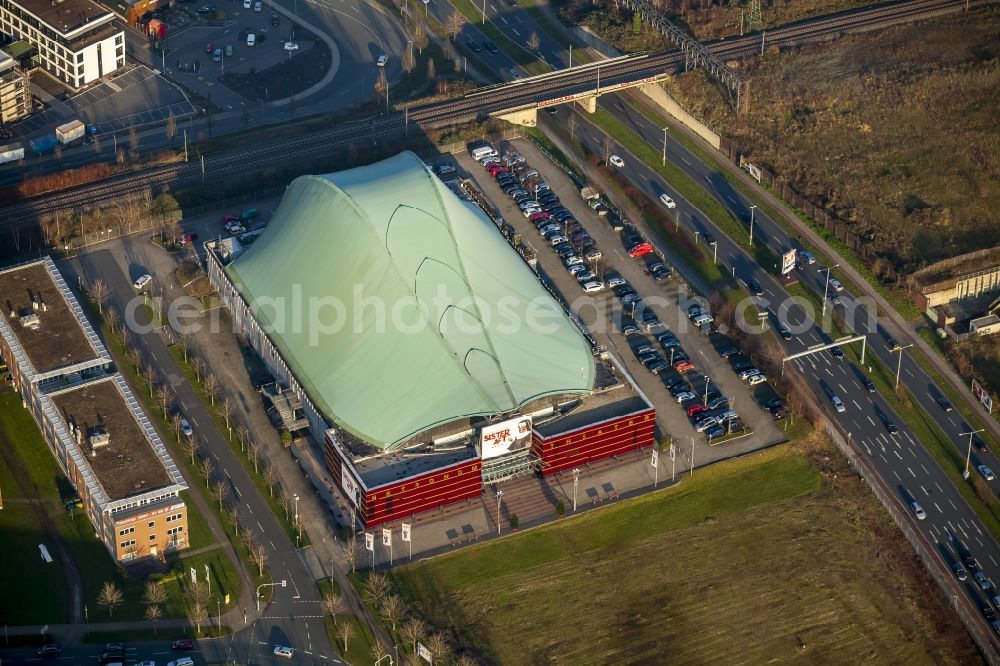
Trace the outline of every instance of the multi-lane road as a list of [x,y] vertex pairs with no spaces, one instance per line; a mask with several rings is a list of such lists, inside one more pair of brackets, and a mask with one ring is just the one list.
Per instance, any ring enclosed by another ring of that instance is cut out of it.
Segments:
[[[837,359],[826,350],[793,361],[828,412],[865,452],[881,478],[913,515],[912,502],[917,501],[927,517],[914,522],[950,565],[958,562],[962,547],[968,547],[991,582],[1000,583],[1000,547],[942,469],[890,405],[878,394],[869,393],[861,381],[868,373],[845,358]],[[822,313],[805,311],[764,268],[758,266],[744,249],[725,234],[653,170],[625,151],[619,151],[626,161],[620,172],[655,201],[665,191],[677,202],[682,225],[701,237],[710,232],[718,244],[718,259],[740,279],[753,278],[763,287],[763,296],[746,295],[775,316],[795,335],[781,344],[789,355],[832,340],[816,322]],[[946,412],[936,401],[943,393],[905,351],[899,379],[965,456],[970,426],[956,411]],[[751,204],[713,169],[679,143],[668,141],[668,159],[711,192],[719,203],[748,224]],[[867,336],[867,354],[874,354],[894,371],[900,352],[889,351],[884,324],[846,290],[838,293],[830,289],[830,296],[836,295],[843,303],[836,305],[828,297],[828,309],[853,310],[854,333]],[[777,256],[791,248],[804,248],[758,208],[754,212],[754,244],[766,244]],[[662,142],[663,131],[616,97],[601,99],[607,109],[628,124],[652,146]],[[805,263],[798,275],[802,283],[823,298],[826,277],[825,266]],[[576,136],[598,155],[606,135],[593,125],[587,124],[584,113]],[[971,474],[980,461],[995,470],[1000,467],[993,453],[972,451]],[[981,591],[966,583],[970,596],[980,605],[1000,592]],[[837,395],[845,404],[845,412],[834,411],[830,396]],[[890,432],[884,421],[892,422],[897,432]]]

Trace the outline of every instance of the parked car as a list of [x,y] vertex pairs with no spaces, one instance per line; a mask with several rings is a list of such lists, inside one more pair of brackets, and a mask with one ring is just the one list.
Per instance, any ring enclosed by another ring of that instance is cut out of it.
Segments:
[[194,242],[199,236],[195,233],[184,233],[180,238],[180,244],[190,244]]
[[194,661],[189,657],[183,657],[173,661],[168,662],[167,666],[194,666]]
[[287,659],[291,659],[294,654],[294,649],[290,647],[284,646],[275,646],[273,653],[275,656],[282,657]]
[[613,166],[617,168],[624,168],[625,164],[621,157],[617,155],[611,155],[609,159],[609,163]]
[[692,392],[688,391],[679,392],[675,397],[676,402],[683,405],[683,403],[688,402],[697,398],[697,396]]
[[150,285],[152,281],[152,276],[148,274],[145,274],[138,277],[133,283],[134,289],[141,291]]
[[651,253],[653,250],[652,246],[647,242],[640,242],[629,247],[628,254],[632,257],[639,257]]
[[654,280],[659,281],[669,277],[670,273],[670,269],[666,265],[661,262],[655,262],[647,267],[649,274]]
[[752,386],[762,383],[766,382],[766,377],[762,374],[755,374],[747,379],[749,385]]
[[987,591],[992,588],[992,584],[987,577],[985,573],[981,571],[976,571],[974,577],[979,586],[982,590]]
[[844,288],[841,282],[835,278],[831,277],[829,280],[829,284],[830,288],[837,292],[841,292]]
[[176,650],[189,650],[193,649],[193,639],[184,638],[172,641],[171,645],[171,649]]
[[708,411],[708,407],[702,404],[695,404],[690,406],[689,405],[687,413],[690,418],[702,412]]
[[191,437],[193,434],[193,430],[188,421],[185,417],[181,417],[180,422],[180,427],[182,434],[186,437]]

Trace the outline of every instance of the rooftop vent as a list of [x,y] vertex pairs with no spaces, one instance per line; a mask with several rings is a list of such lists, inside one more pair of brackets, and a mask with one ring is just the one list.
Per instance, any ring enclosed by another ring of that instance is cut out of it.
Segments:
[[88,437],[92,450],[108,446],[110,443],[110,435],[103,426],[98,426],[89,431]]
[[33,313],[29,314],[23,315],[19,318],[22,327],[37,330],[40,328],[40,320],[37,314]]

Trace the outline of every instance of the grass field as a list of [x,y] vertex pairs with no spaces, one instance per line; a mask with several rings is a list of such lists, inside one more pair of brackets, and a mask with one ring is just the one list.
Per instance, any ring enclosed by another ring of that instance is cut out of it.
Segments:
[[969,641],[929,588],[900,535],[860,483],[832,462],[829,452],[810,453],[828,468],[825,477],[796,448],[785,446],[700,470],[678,487],[489,544],[485,544],[397,570],[394,582],[439,627],[451,627],[456,641],[496,664],[754,663],[801,661],[808,663],[955,663],[976,658]]

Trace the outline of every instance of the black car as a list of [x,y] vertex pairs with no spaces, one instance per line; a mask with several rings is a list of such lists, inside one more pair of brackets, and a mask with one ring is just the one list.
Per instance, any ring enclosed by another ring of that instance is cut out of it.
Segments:
[[649,274],[654,280],[659,281],[669,277],[670,273],[670,269],[662,263],[658,262],[649,267]]
[[489,53],[494,54],[498,54],[499,50],[495,43],[491,41],[484,42],[484,47]]
[[996,618],[996,614],[994,610],[990,604],[985,603],[980,606],[985,619],[989,622],[993,622]]
[[973,447],[980,451],[985,450],[986,446],[984,440],[977,434],[973,434],[971,439]]
[[727,409],[729,404],[728,399],[721,395],[710,399],[707,405],[708,408],[712,410]]
[[960,564],[956,562],[952,566],[954,574],[959,581],[967,581],[967,574],[964,568]]
[[953,407],[949,400],[943,396],[937,396],[936,401],[942,409],[946,412],[951,412],[953,409]]
[[884,426],[890,434],[894,434],[898,432],[897,427],[887,414],[880,409],[876,408],[877,415]]
[[682,385],[686,386],[687,382],[684,378],[676,374],[671,376],[672,375],[665,376],[664,381],[663,379],[665,385],[668,389],[672,389]]
[[482,46],[476,41],[471,39],[467,41],[467,46],[474,52],[478,53],[482,51]]
[[876,393],[876,387],[873,381],[864,376],[861,381],[863,385],[869,393]]
[[271,25],[273,26],[277,26],[280,24],[280,20],[278,15],[275,14],[271,16]]
[[963,562],[966,568],[971,571],[977,569],[978,569],[978,563],[972,554],[967,551],[963,553]]
[[48,643],[36,649],[36,653],[40,656],[57,656],[61,654],[61,647],[55,643]]
[[840,359],[844,359],[844,353],[840,347],[832,347],[830,350],[831,355],[835,358]]
[[706,243],[706,244],[711,245],[716,242],[716,240],[712,234],[707,232],[703,234],[703,236]]
[[779,397],[775,396],[765,401],[763,405],[766,409],[770,410],[775,409],[779,409],[784,406],[783,400]]
[[782,338],[786,340],[791,340],[792,336],[791,332],[783,326],[779,325],[777,329]]
[[728,359],[732,356],[734,356],[740,353],[740,349],[734,346],[730,346],[724,348],[719,351],[720,356],[724,359]]
[[761,296],[764,294],[764,290],[758,281],[751,277],[744,279],[743,281],[749,292],[757,296]]

